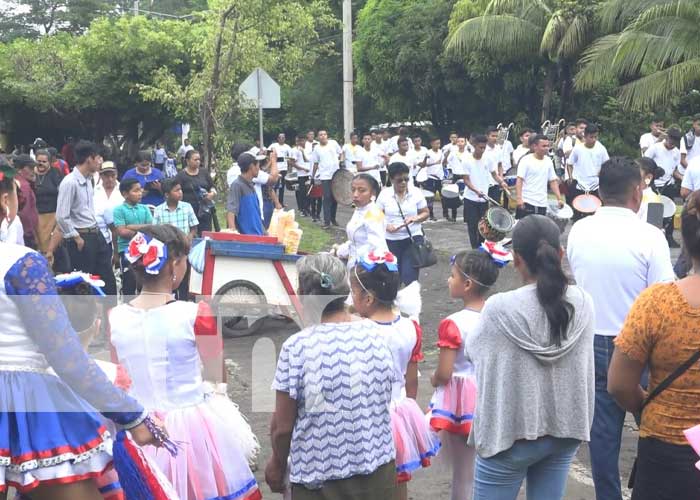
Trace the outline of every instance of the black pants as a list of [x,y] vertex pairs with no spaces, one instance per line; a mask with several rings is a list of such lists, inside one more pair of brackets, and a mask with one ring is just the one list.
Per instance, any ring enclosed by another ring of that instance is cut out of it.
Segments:
[[337,206],[337,202],[334,198],[331,187],[332,180],[322,180],[323,196],[323,219],[324,225],[328,225],[332,222],[336,222]]
[[285,185],[285,179],[287,174],[287,170],[279,172],[280,177],[277,185],[278,199],[280,204],[284,205],[284,195],[286,186]]
[[113,272],[111,261],[112,257],[111,246],[107,244],[101,232],[97,229],[95,232],[85,233],[79,234],[84,241],[83,250],[78,250],[77,245],[72,238],[66,241],[72,269],[95,275],[99,275],[105,283],[104,291],[106,295],[114,296],[116,293],[116,283]]
[[304,214],[308,213],[308,197],[307,195],[309,184],[307,175],[303,177],[298,177],[298,186],[295,195],[296,195],[297,207]]
[[309,207],[312,218],[315,221],[319,220],[321,216],[322,204],[322,198],[309,198]]
[[380,171],[381,186],[389,186],[390,184],[389,180],[388,179],[388,172],[386,171]]
[[[442,182],[439,179],[429,178],[421,184],[422,189],[435,193],[441,191]],[[429,215],[431,219],[434,219],[434,212],[433,208],[434,204],[434,198],[427,200],[427,205],[429,209]],[[446,218],[447,210],[445,207],[445,202],[443,199],[443,211]]]
[[176,300],[189,301],[189,287],[190,269],[191,267],[188,261],[187,265],[187,269],[184,277],[180,285],[175,291]]
[[128,302],[136,293],[138,289],[135,275],[131,267],[131,263],[125,258],[124,252],[120,252],[121,289],[121,292],[124,302]]
[[515,217],[519,220],[524,218],[530,215],[536,214],[541,215],[546,215],[547,211],[547,207],[537,207],[531,204],[525,203],[523,208],[517,208]]
[[633,492],[631,500],[696,500],[700,498],[700,470],[696,469],[694,465],[698,458],[691,446],[670,444],[653,438],[640,438],[638,446],[637,468]]
[[193,204],[193,209],[197,215],[199,223],[197,227],[197,235],[201,236],[203,231],[212,231],[212,211],[205,213],[199,213],[199,206],[194,206]]
[[465,198],[464,202],[465,216],[467,223],[468,232],[471,248],[474,249],[478,248],[484,240],[484,239],[479,232],[478,227],[479,222],[485,215],[488,209],[488,203],[484,202],[476,202]]

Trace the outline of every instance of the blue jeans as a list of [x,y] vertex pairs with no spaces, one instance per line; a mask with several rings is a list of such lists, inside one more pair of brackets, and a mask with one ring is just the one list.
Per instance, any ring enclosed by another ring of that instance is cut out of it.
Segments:
[[[414,267],[414,262],[409,251],[412,243],[410,238],[406,238],[401,240],[386,240],[387,246],[390,252],[396,256],[398,261],[398,265],[401,282],[406,286],[419,279],[419,272],[420,270]],[[417,242],[422,242],[424,239],[423,235],[414,235],[413,239]]]
[[618,464],[623,426],[626,412],[614,400],[607,391],[607,379],[608,369],[614,350],[614,337],[610,336],[595,335],[594,342],[595,382],[595,402],[594,417],[591,432],[591,439],[589,445],[592,468],[592,475],[595,487],[596,496],[597,500],[622,500],[620,477]]
[[516,500],[523,480],[527,479],[526,487],[528,500],[557,500],[563,498],[570,465],[581,441],[545,436],[534,440],[520,440],[515,442],[511,448],[488,458],[477,456],[473,500]]

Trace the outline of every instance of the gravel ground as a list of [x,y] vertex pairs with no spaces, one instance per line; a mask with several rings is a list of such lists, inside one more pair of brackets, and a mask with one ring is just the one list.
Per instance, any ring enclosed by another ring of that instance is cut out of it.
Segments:
[[[277,352],[286,338],[298,330],[293,324],[278,320],[266,320],[262,329],[253,337],[226,340],[225,345],[226,355],[230,360],[230,372],[233,376],[229,385],[232,396],[251,423],[262,444],[262,452],[256,474],[265,498],[276,498],[264,483],[264,466],[270,454],[269,434],[268,429],[271,411],[274,406],[274,396],[269,389],[274,373]],[[438,265],[422,271],[420,280],[422,287],[423,310],[421,320],[424,332],[424,346],[425,360],[420,366],[419,403],[426,408],[432,392],[428,378],[437,364],[437,327],[440,320],[449,314],[459,309],[460,305],[448,296],[446,283],[449,267],[449,256],[468,247],[466,228],[462,223],[440,222],[425,224],[426,234],[440,254]],[[449,476],[446,471],[435,468],[418,471],[409,485],[409,498],[415,499],[432,498],[438,499],[449,498]],[[590,471],[590,463],[587,445],[583,444],[580,449],[570,471],[566,498],[573,500],[595,498]],[[630,417],[623,433],[623,445],[620,460],[620,470],[625,484],[633,462],[636,448],[636,427]],[[513,289],[520,285],[520,280],[511,266],[502,270],[494,292]],[[338,219],[342,226],[348,221],[352,212],[347,208],[339,208]],[[344,233],[336,229],[334,236],[337,241],[342,241]],[[622,497],[630,499],[630,492],[625,490]],[[673,251],[674,261],[679,251]],[[436,214],[442,212],[436,208]]]

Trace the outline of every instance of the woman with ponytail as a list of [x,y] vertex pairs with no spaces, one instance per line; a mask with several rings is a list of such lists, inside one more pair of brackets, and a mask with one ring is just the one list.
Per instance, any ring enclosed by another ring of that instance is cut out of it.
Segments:
[[582,441],[588,441],[594,406],[594,365],[593,350],[594,320],[592,300],[586,292],[570,283],[563,269],[559,229],[545,216],[533,215],[519,222],[513,233],[513,262],[524,283],[521,288],[492,296],[484,306],[478,326],[466,340],[465,351],[476,368],[477,402],[469,442],[475,446],[477,454],[474,491],[474,499],[516,500],[523,479],[527,479],[527,499],[563,499],[570,464]]

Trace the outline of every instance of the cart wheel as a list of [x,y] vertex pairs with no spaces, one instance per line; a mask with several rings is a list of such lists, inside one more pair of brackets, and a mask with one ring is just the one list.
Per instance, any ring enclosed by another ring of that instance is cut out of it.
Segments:
[[215,293],[215,297],[212,303],[216,315],[220,318],[222,329],[222,335],[226,338],[232,338],[248,336],[257,332],[261,327],[268,308],[264,292],[256,285],[246,280],[234,280],[224,285]]

